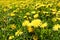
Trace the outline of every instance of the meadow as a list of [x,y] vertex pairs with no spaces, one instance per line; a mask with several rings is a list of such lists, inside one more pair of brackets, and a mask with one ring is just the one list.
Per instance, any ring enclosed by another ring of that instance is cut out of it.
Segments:
[[2,0],[4,1],[0,0],[0,40],[60,40],[60,0]]

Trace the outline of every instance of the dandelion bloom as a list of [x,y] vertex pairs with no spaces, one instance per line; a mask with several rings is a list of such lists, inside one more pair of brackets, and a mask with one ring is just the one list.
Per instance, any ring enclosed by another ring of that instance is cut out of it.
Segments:
[[28,19],[27,21],[26,19],[22,24],[22,26],[27,26],[29,23]]
[[38,16],[40,15],[36,14],[35,13],[34,18],[38,18]]
[[9,40],[13,39],[15,37],[13,36],[9,36]]
[[48,25],[46,21],[45,23],[41,24],[40,28],[41,26],[41,28],[48,27],[46,26]]
[[14,25],[13,23],[11,26],[11,29],[15,29],[16,27],[15,23]]
[[31,26],[37,27],[41,25],[42,23],[40,19],[34,19],[36,20],[32,20],[31,24],[33,25]]
[[16,33],[15,31],[15,36],[18,36],[23,34],[23,32],[19,30],[18,29]]
[[35,30],[31,27],[27,27],[28,32],[33,32]]
[[60,25],[58,24],[57,24],[53,26],[53,30],[56,31],[58,31],[58,28],[60,28]]

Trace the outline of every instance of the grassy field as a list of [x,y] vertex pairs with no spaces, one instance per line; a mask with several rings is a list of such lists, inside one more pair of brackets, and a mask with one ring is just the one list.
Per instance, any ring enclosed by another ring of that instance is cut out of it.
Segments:
[[60,0],[13,0],[15,1],[11,0],[2,0],[4,1],[0,0],[0,40],[60,40]]

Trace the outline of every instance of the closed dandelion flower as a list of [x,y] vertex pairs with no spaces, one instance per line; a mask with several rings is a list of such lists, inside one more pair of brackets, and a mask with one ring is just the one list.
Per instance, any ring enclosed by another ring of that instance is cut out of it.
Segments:
[[53,26],[53,30],[56,31],[58,31],[58,29],[60,26],[59,24],[57,24]]
[[15,32],[15,36],[18,36],[23,34],[24,33],[20,30],[17,30],[17,32]]
[[30,15],[29,11],[28,13],[27,11],[26,15]]
[[57,21],[57,18],[52,18],[52,21],[55,22]]
[[9,36],[9,40],[13,39],[15,37],[13,36]]
[[27,18],[27,16],[22,17],[25,18]]
[[41,25],[42,23],[40,19],[34,19],[36,20],[32,20],[31,24],[33,25],[31,26],[37,27]]
[[38,16],[40,15],[36,14],[35,13],[34,18],[38,18]]
[[28,19],[27,21],[26,19],[22,24],[22,26],[27,26],[29,23]]
[[10,16],[15,16],[15,13],[11,13]]
[[16,29],[16,25],[14,24],[12,24],[11,27],[11,29]]
[[35,11],[30,12],[33,14],[34,14],[37,12]]

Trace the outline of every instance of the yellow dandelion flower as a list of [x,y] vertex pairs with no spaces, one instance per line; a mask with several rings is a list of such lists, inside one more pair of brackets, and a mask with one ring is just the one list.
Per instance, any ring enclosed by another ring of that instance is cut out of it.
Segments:
[[36,20],[32,20],[31,24],[33,25],[31,26],[37,27],[41,25],[42,23],[40,19],[34,19]]
[[9,40],[13,39],[15,37],[13,36],[9,36]]
[[57,20],[60,20],[60,18],[57,18]]
[[39,27],[43,28],[47,27],[48,23],[47,25],[47,22],[44,23],[40,25],[42,26]]
[[30,22],[27,26],[27,27],[31,27],[32,25]]
[[26,19],[29,20],[28,16]]
[[15,36],[18,36],[23,34],[24,33],[20,30],[17,30],[17,32],[15,32]]
[[19,5],[16,5],[17,8]]
[[27,21],[26,19],[22,24],[22,26],[27,26],[29,23],[28,19]]
[[43,11],[43,14],[48,14],[48,12],[47,11]]
[[15,10],[12,12],[17,12],[19,10]]
[[15,16],[15,13],[11,13],[10,16]]
[[59,10],[56,14],[56,17],[60,17],[60,12]]
[[5,13],[7,10],[6,8],[3,9]]
[[53,26],[53,30],[56,31],[58,31],[58,29],[60,26],[59,24],[57,24]]
[[12,9],[12,6],[11,5],[7,5],[8,8],[11,9]]
[[40,6],[46,6],[46,5],[42,3]]
[[32,19],[32,17],[29,17],[29,19]]
[[36,14],[35,13],[34,18],[38,18],[38,16],[40,15]]
[[16,25],[14,24],[12,24],[11,27],[11,29],[16,29]]
[[57,9],[55,8],[50,10],[52,10],[52,12],[57,12]]
[[52,18],[52,21],[55,22],[57,21],[57,18]]
[[58,28],[60,29],[60,24]]
[[27,18],[27,16],[22,17],[25,18]]
[[59,7],[60,7],[60,2],[56,5]]
[[53,4],[47,4],[46,7],[47,9],[50,5],[51,8]]
[[33,14],[34,14],[37,12],[35,11],[30,12]]
[[42,6],[45,6],[45,4],[41,3],[37,3],[35,9],[36,9]]
[[30,15],[29,11],[28,13],[27,11],[26,15]]
[[35,30],[31,27],[27,27],[28,32],[33,32]]
[[52,12],[52,14],[56,14],[56,12]]
[[20,17],[22,16],[17,16]]

